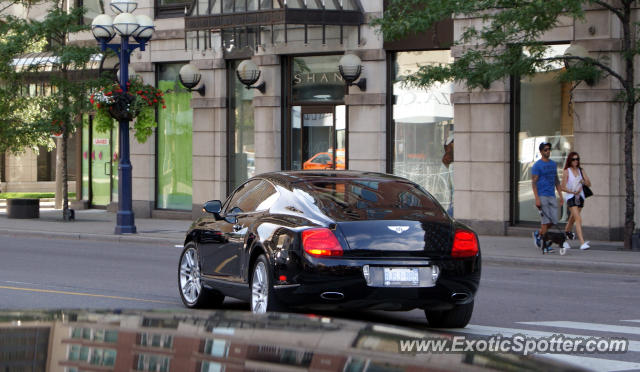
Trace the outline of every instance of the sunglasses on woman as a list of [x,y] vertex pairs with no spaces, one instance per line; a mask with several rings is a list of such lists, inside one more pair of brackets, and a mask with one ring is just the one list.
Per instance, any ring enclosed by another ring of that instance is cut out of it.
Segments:
[[573,161],[578,161],[581,159],[578,157],[570,159]]

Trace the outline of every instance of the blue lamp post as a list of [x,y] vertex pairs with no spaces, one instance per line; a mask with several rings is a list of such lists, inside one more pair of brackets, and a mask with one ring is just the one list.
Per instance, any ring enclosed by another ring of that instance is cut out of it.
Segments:
[[[100,44],[101,50],[111,49],[118,54],[120,67],[119,82],[120,88],[126,93],[129,76],[128,69],[130,53],[137,48],[144,51],[146,43],[150,40],[154,30],[153,20],[144,15],[135,16],[131,14],[137,7],[137,3],[132,0],[112,0],[110,5],[116,16],[113,20],[109,15],[101,14],[95,17],[92,23],[92,33]],[[132,168],[130,160],[129,127],[129,120],[119,119],[119,150],[120,156],[118,170],[119,179],[118,184],[118,208],[115,234],[121,234],[136,233],[136,229],[132,207]],[[120,44],[108,44],[115,37],[116,33],[120,36]],[[128,43],[131,35],[137,43]]]

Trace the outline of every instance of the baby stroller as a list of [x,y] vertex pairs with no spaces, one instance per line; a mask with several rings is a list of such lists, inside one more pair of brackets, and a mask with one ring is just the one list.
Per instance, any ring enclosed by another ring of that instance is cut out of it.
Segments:
[[[555,243],[559,248],[559,255],[565,255],[570,246],[566,240],[566,235],[563,231],[557,232],[548,231],[541,236],[542,243],[541,246],[542,254],[546,254],[549,253],[549,248]],[[545,215],[542,208],[537,208],[542,219]],[[558,219],[562,219],[562,209],[560,209],[560,215]],[[547,218],[552,219],[547,216]]]

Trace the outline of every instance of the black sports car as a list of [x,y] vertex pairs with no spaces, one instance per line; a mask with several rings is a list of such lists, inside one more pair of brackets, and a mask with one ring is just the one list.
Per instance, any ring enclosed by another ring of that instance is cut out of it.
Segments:
[[186,307],[219,306],[226,295],[250,301],[252,311],[258,313],[300,308],[320,310],[361,309],[398,310],[424,309],[429,324],[434,327],[465,327],[472,315],[475,294],[480,281],[481,259],[477,236],[470,228],[452,219],[432,196],[418,185],[400,177],[376,173],[349,171],[288,171],[263,174],[252,178],[235,190],[224,203],[216,199],[203,204],[206,215],[196,220],[189,229],[179,263],[179,292]]

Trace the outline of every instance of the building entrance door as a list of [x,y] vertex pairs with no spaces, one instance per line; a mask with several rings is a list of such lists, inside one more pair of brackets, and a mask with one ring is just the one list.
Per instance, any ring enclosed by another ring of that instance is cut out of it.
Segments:
[[91,168],[91,187],[92,193],[90,203],[93,206],[100,206],[105,207],[111,202],[111,176],[112,172],[111,159],[111,132],[99,132],[94,126],[92,130]]
[[105,132],[98,131],[95,126],[91,117],[87,115],[83,118],[84,122],[82,133],[82,148],[83,153],[82,164],[82,199],[88,200],[90,207],[105,208],[112,202],[117,201],[118,197],[118,139],[118,131],[117,126]]
[[336,105],[306,106],[293,106],[291,115],[292,121],[292,169],[303,169],[307,170],[320,169],[346,169],[346,159],[345,155],[346,143],[346,107],[342,105]]

